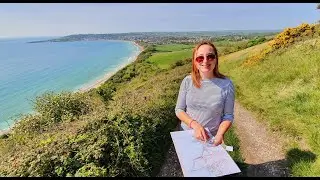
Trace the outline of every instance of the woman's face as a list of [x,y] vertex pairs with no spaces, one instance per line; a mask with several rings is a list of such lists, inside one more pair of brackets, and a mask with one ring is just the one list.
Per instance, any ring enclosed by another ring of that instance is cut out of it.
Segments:
[[195,60],[196,66],[200,72],[205,73],[213,73],[213,69],[215,68],[216,58],[213,48],[209,45],[204,44],[206,45],[201,45],[198,49],[196,53]]

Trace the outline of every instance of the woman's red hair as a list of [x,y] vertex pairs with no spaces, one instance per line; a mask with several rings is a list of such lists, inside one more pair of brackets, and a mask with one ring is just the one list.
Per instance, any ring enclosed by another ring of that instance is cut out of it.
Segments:
[[221,78],[225,78],[226,76],[220,73],[218,67],[218,55],[216,47],[209,41],[203,41],[196,45],[194,49],[193,50],[192,67],[192,72],[191,74],[193,83],[195,87],[200,88],[201,86],[201,82],[200,84],[201,78],[201,77],[198,69],[196,65],[195,59],[196,57],[196,53],[200,46],[204,45],[208,45],[212,47],[215,55],[216,57],[215,66],[213,72],[214,77]]

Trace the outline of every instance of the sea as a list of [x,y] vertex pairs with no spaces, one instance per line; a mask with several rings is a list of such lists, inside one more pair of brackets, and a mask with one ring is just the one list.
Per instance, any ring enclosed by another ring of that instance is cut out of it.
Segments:
[[64,91],[71,91],[73,92],[90,87],[103,78],[108,74],[116,72],[118,69],[133,61],[140,52],[140,48],[132,42],[126,41],[108,41],[104,40],[98,41],[53,42],[35,43],[27,43],[33,41],[37,41],[51,39],[48,37],[41,37],[37,38],[34,37],[30,38],[0,38],[0,130],[5,130],[11,127],[21,114],[33,113],[33,106],[32,101],[38,96],[46,92],[52,91],[58,93]]

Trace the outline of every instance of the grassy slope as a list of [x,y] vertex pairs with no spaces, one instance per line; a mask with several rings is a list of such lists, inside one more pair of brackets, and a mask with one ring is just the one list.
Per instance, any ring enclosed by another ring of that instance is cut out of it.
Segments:
[[[169,132],[173,130],[178,122],[173,110],[181,81],[190,71],[191,63],[171,69],[167,69],[160,71],[155,67],[143,61],[138,63],[129,65],[122,73],[118,71],[116,81],[120,84],[108,83],[101,87],[103,93],[109,93],[111,88],[115,88],[116,92],[110,94],[111,100],[107,100],[109,95],[102,98],[93,91],[79,95],[50,95],[39,103],[38,115],[31,115],[22,119],[9,137],[0,138],[0,176],[7,176],[138,176],[147,176],[156,173],[159,169],[170,144]],[[243,161],[240,155],[238,141],[232,130],[226,136],[226,143],[234,146],[235,151],[230,154],[241,167]],[[178,51],[182,49],[176,45],[157,46],[159,50],[173,49]],[[176,60],[159,63],[161,64],[173,64]],[[132,77],[131,71],[143,73]],[[77,105],[81,102],[84,106],[79,110]],[[129,81],[124,76],[131,77]]]
[[[244,60],[249,55],[253,55],[253,53],[258,53],[267,46],[268,42],[264,43],[248,48],[238,51],[234,53],[228,54],[224,56],[221,56],[219,60],[221,61],[219,62],[222,62],[226,60],[236,59],[237,60],[240,62],[240,60]],[[228,73],[227,71],[226,73]]]
[[[263,61],[258,64],[251,67],[244,67],[240,66],[247,56],[259,51],[266,46],[262,44],[252,48],[256,49],[245,54],[246,50],[234,53],[224,57],[221,66],[221,71],[226,73],[231,76],[236,86],[237,92],[237,99],[245,106],[259,115],[261,119],[265,120],[270,126],[274,130],[280,131],[285,136],[289,136],[290,142],[286,148],[287,152],[287,157],[289,161],[293,176],[319,176],[320,172],[320,159],[315,157],[320,156],[320,125],[319,120],[320,116],[319,112],[320,88],[320,51],[316,51],[320,48],[320,39],[311,39],[306,41],[297,43],[289,48],[276,51],[270,55]],[[307,141],[305,148],[301,145],[303,141]],[[305,149],[310,146],[309,150]]]

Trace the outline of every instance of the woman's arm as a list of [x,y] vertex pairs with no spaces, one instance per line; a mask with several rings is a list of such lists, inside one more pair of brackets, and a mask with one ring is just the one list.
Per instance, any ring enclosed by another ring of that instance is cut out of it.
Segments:
[[223,121],[220,125],[217,133],[215,137],[215,140],[214,145],[218,145],[225,142],[222,140],[224,139],[224,135],[230,127],[231,127],[232,123],[231,121]]
[[181,120],[183,122],[189,127],[190,123],[191,123],[191,127],[192,129],[192,125],[197,122],[193,122],[191,121],[195,121],[184,111],[180,111],[180,112],[175,115],[180,119],[178,120]]
[[194,120],[189,116],[187,115],[185,111],[186,111],[186,98],[188,82],[187,81],[187,77],[185,77],[182,82],[180,86],[179,92],[175,109],[176,116],[183,122],[188,126],[189,126],[190,122]]
[[191,118],[183,111],[181,111],[181,112],[177,114],[177,117],[183,122],[187,124],[187,126],[188,126],[195,130],[194,135],[197,139],[204,141],[206,141],[209,137],[206,131],[203,126],[196,121]]
[[189,127],[195,130],[195,137],[198,139],[206,141],[208,137],[208,136],[205,130],[201,124],[194,120],[185,112],[186,110],[186,98],[188,82],[187,83],[187,78],[184,78],[180,86],[177,102],[175,109],[176,116],[184,123]]
[[223,141],[224,135],[231,126],[233,122],[234,118],[234,104],[235,98],[234,87],[232,82],[230,82],[230,83],[227,90],[227,96],[224,104],[224,108],[223,112],[222,121],[220,125],[217,133],[215,137],[215,140],[214,145],[218,145],[222,143],[223,143]]

